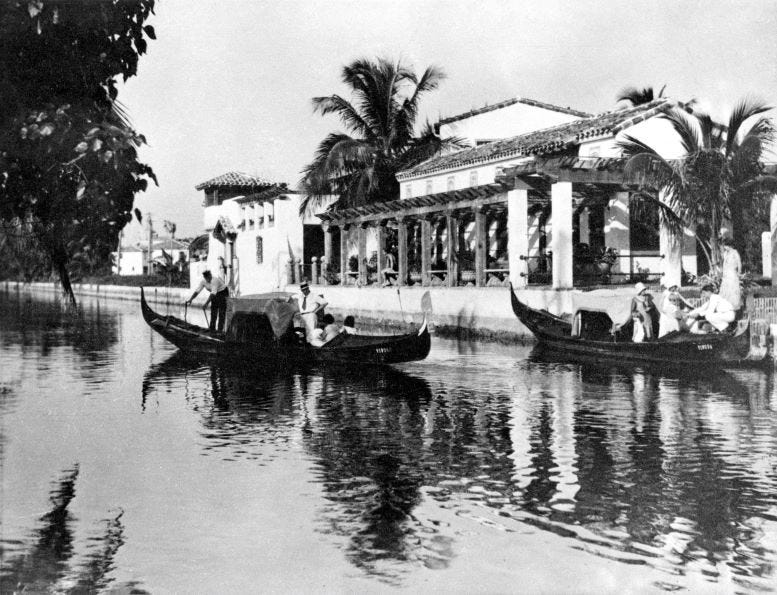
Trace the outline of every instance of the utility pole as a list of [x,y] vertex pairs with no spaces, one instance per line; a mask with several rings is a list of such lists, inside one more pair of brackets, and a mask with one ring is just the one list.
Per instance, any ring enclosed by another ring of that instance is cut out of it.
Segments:
[[119,234],[117,250],[116,272],[117,276],[121,276],[121,266],[122,250],[123,232],[123,228]]
[[147,266],[147,275],[151,276],[152,272],[152,264],[153,260],[152,256],[153,240],[153,227],[152,220],[150,212],[146,215],[148,223],[148,243]]

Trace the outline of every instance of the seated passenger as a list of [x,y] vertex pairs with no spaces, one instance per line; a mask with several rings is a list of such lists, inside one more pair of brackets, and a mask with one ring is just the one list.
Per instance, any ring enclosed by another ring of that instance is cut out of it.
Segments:
[[395,260],[393,254],[387,251],[385,259],[385,267],[381,271],[383,278],[383,282],[382,286],[385,287],[393,284],[397,277],[397,272],[395,269]]
[[643,283],[639,282],[635,285],[635,290],[637,295],[632,298],[631,307],[632,319],[634,319],[636,314],[640,314],[640,321],[641,325],[644,329],[644,339],[649,341],[654,338],[653,322],[657,313],[654,301],[652,295],[647,292],[647,288]]
[[349,334],[356,334],[355,323],[355,319],[353,315],[349,315],[344,318],[343,326],[341,332]]
[[658,337],[662,337],[672,332],[687,330],[687,326],[685,322],[690,305],[684,299],[680,294],[677,285],[670,285],[663,293],[659,311],[660,315]]
[[705,285],[701,290],[701,296],[704,302],[701,306],[695,309],[691,310],[688,314],[689,319],[695,320],[691,327],[691,333],[702,334],[710,331],[704,323],[705,319],[717,332],[724,332],[735,319],[736,315],[734,308],[729,302],[714,292],[714,287],[711,285]]
[[316,328],[309,334],[309,342],[311,346],[316,347],[320,347],[325,344],[324,335],[324,330],[320,328]]
[[333,315],[328,313],[324,315],[323,320],[324,327],[323,330],[323,341],[327,342],[335,337],[339,334],[340,330],[336,324]]

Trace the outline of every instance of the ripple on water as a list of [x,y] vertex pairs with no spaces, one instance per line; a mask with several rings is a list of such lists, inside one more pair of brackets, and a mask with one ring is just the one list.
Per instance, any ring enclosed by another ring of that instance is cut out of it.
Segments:
[[[530,540],[542,535],[550,559],[564,561],[573,549],[591,564],[615,560],[626,578],[635,565],[654,571],[652,585],[667,590],[704,584],[757,589],[774,582],[777,523],[777,424],[773,380],[755,372],[673,375],[660,371],[563,362],[537,356],[528,347],[435,340],[429,360],[388,369],[257,371],[187,359],[150,335],[135,311],[92,309],[82,329],[49,307],[26,304],[21,314],[0,317],[0,365],[26,370],[0,383],[1,446],[4,466],[19,468],[18,452],[77,455],[101,471],[98,480],[78,479],[73,503],[83,507],[64,524],[85,534],[90,526],[105,527],[104,535],[117,535],[107,513],[126,499],[132,502],[133,531],[104,541],[106,552],[127,552],[110,558],[119,576],[143,567],[155,542],[167,553],[181,547],[170,535],[188,511],[210,521],[186,545],[194,559],[216,558],[235,571],[254,566],[240,554],[253,546],[248,541],[237,546],[219,532],[232,508],[246,508],[232,528],[251,524],[278,501],[255,501],[271,481],[278,485],[273,497],[303,502],[312,520],[300,513],[284,520],[276,536],[306,548],[314,532],[361,574],[398,587],[422,568],[444,573],[478,535],[495,544],[501,535]],[[14,524],[1,545],[15,554],[34,549],[40,526],[19,495],[2,512],[31,520]],[[80,451],[56,432],[25,434],[20,428],[35,428],[46,406],[98,446]],[[226,507],[218,497],[227,479],[235,483],[235,506]],[[157,484],[177,494],[174,504],[152,499]],[[126,469],[143,475],[148,493],[120,476]],[[49,475],[27,484],[20,473],[17,486],[48,485]],[[89,542],[74,546],[78,554],[89,559]],[[4,446],[9,438],[21,446],[12,453]],[[46,490],[35,506],[46,508]],[[483,564],[493,563],[485,546]]]

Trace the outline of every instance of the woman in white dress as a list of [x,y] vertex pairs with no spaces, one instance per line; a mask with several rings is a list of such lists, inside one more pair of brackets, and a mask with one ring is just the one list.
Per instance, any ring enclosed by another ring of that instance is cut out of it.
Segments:
[[742,301],[740,281],[741,261],[738,251],[733,247],[731,239],[727,237],[721,240],[722,246],[721,282],[718,294],[731,304],[734,310],[739,310],[742,305]]
[[662,298],[659,310],[660,315],[659,322],[659,331],[658,336],[662,337],[671,332],[683,330],[687,330],[685,319],[689,310],[691,309],[689,305],[680,294],[677,285],[672,285],[663,292]]

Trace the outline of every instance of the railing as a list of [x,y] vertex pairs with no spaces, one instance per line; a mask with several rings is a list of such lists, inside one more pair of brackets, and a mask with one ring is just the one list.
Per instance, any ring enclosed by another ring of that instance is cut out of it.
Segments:
[[527,273],[521,273],[521,276],[527,277],[527,285],[550,285],[552,282],[552,255],[549,251],[547,254],[528,256],[520,256],[520,260],[527,261]]

